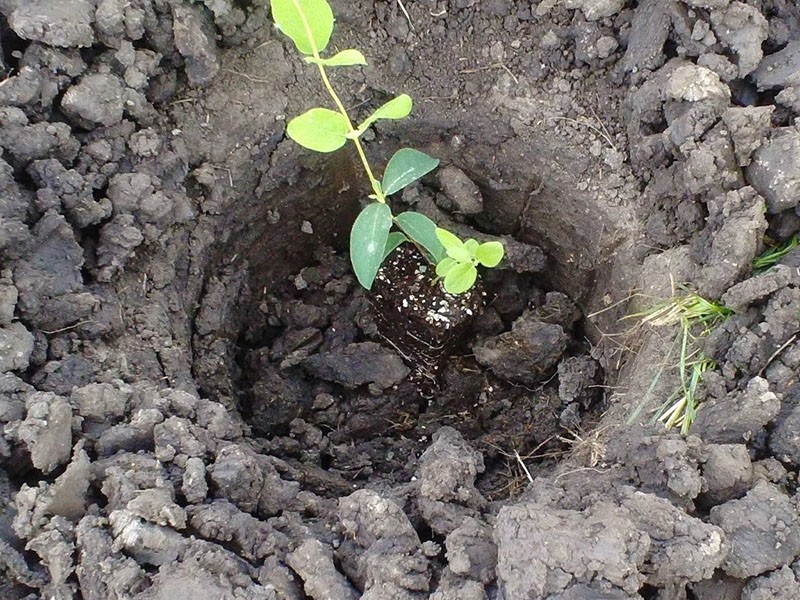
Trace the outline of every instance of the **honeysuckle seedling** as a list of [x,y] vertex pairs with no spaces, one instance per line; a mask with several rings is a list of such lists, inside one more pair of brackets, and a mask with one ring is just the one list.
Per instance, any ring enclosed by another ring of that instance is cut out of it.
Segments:
[[[472,254],[456,263],[443,244],[435,223],[424,215],[411,211],[394,216],[386,201],[388,197],[416,181],[437,167],[439,160],[413,148],[401,148],[391,157],[380,180],[376,177],[364,151],[361,137],[372,124],[381,119],[399,120],[408,117],[414,105],[410,96],[402,94],[386,102],[356,126],[331,83],[326,68],[367,65],[364,55],[356,49],[345,49],[329,57],[322,57],[333,33],[334,15],[327,0],[271,0],[272,16],[278,29],[290,38],[307,63],[316,65],[325,88],[336,108],[315,107],[290,120],[286,130],[289,137],[305,148],[324,153],[336,151],[349,141],[353,143],[372,189],[371,202],[358,215],[352,227],[350,237],[350,258],[357,280],[365,289],[370,289],[383,262],[401,243],[412,242],[437,269],[446,261],[444,279],[445,290],[453,294],[465,292],[473,286],[477,275],[476,265],[496,266],[504,254],[500,242],[461,244]],[[461,243],[455,235],[448,234],[454,239]],[[396,225],[401,231],[391,231]]]
[[436,265],[436,276],[444,278],[443,284],[446,291],[452,294],[460,294],[470,289],[475,283],[477,276],[477,266],[481,265],[488,268],[495,267],[501,260],[504,254],[504,248],[500,242],[492,241],[479,244],[475,239],[468,239],[465,243],[451,232],[441,228],[436,228],[435,233],[446,252],[446,256]]

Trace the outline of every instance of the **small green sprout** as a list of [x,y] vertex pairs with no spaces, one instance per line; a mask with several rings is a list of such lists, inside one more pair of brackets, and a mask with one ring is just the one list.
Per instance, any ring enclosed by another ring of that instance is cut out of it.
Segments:
[[[643,312],[631,315],[625,318],[641,318],[643,323],[656,327],[677,326],[676,342],[680,348],[676,367],[679,386],[657,410],[651,422],[662,422],[667,429],[679,426],[682,434],[687,434],[695,418],[698,406],[697,391],[705,372],[715,369],[717,365],[713,360],[705,356],[695,344],[734,312],[718,302],[709,300],[683,287],[683,295],[674,297]],[[629,419],[629,423],[634,421],[642,409],[643,401],[635,410]],[[651,385],[646,396],[654,389],[663,371],[662,367]]]
[[495,267],[503,257],[504,251],[502,244],[496,241],[492,241],[479,244],[474,238],[463,242],[455,235],[444,229],[436,228],[436,235],[448,255],[438,263],[436,269],[436,276],[444,278],[444,287],[447,292],[453,294],[460,294],[470,289],[474,284],[477,277],[477,264],[489,268]]
[[[292,40],[306,62],[317,66],[324,86],[337,110],[321,107],[313,108],[290,120],[286,130],[289,137],[305,148],[324,153],[336,151],[350,141],[354,145],[372,190],[371,201],[359,214],[352,227],[350,237],[350,255],[353,269],[360,284],[369,290],[383,262],[401,243],[412,242],[431,263],[437,265],[437,273],[442,262],[451,258],[440,240],[435,223],[425,215],[411,211],[394,216],[387,202],[388,197],[416,181],[437,167],[439,160],[412,148],[401,148],[391,157],[380,180],[375,176],[362,145],[361,137],[374,122],[383,119],[397,120],[408,117],[414,105],[410,96],[402,94],[383,104],[356,126],[331,83],[325,68],[366,65],[366,59],[359,50],[345,49],[328,58],[320,55],[328,45],[333,31],[334,17],[327,0],[271,0],[272,15],[278,29]],[[455,294],[464,292],[471,288],[477,275],[476,263],[488,267],[496,266],[502,258],[503,248],[499,241],[478,245],[476,241],[470,255],[457,264],[447,262],[444,285],[447,292]],[[395,225],[401,231],[391,231]],[[450,235],[461,244],[457,237]]]
[[774,266],[794,248],[800,245],[800,239],[796,233],[786,240],[776,245],[769,248],[763,253],[754,259],[752,265],[755,273],[758,274],[762,273]]

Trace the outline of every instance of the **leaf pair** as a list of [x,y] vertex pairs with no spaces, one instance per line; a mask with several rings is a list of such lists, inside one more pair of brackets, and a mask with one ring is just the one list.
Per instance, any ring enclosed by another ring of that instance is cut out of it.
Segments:
[[[358,138],[371,124],[380,119],[401,119],[406,117],[410,114],[413,104],[412,99],[407,94],[402,94],[381,106],[359,125],[357,129],[353,129],[348,117],[340,112],[325,108],[314,108],[292,119],[287,126],[287,133],[289,137],[302,146],[311,150],[324,153],[336,151],[340,148],[350,139]],[[320,59],[320,62],[329,59]]]
[[478,264],[489,268],[494,267],[501,261],[505,250],[500,242],[492,241],[480,244],[472,238],[463,243],[457,236],[446,230],[437,227],[435,233],[446,253],[446,257],[439,261],[436,268],[436,275],[444,278],[444,286],[446,291],[452,294],[460,294],[470,289],[476,281]]

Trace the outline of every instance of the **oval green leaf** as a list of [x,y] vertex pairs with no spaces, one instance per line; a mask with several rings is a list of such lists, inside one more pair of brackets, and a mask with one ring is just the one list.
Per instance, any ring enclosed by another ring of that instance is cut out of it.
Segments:
[[469,251],[470,255],[474,258],[477,250],[480,244],[474,239],[468,239],[464,244],[465,248]]
[[445,277],[444,282],[444,287],[447,292],[455,295],[460,294],[470,289],[475,283],[477,276],[477,268],[470,262],[468,263],[460,263],[451,268]]
[[347,141],[346,135],[350,128],[347,120],[342,114],[326,108],[314,108],[292,119],[287,126],[287,134],[297,143],[309,149],[320,152],[332,152],[342,147]]
[[497,266],[504,256],[504,247],[499,241],[490,241],[482,244],[475,250],[475,257],[481,265],[490,268]]
[[439,160],[419,151],[409,148],[404,148],[397,151],[392,157],[387,165],[383,177],[382,185],[385,195],[390,195],[402,189],[434,169],[438,166]]
[[436,265],[436,275],[439,277],[444,277],[459,263],[450,257],[446,257]]
[[444,229],[437,227],[435,231],[437,237],[442,244],[446,251],[447,255],[459,262],[472,262],[472,255],[461,240],[454,234]]
[[413,107],[413,102],[410,96],[406,94],[401,94],[381,106],[359,125],[358,130],[362,132],[368,128],[371,124],[380,119],[401,119],[407,117],[410,113]]
[[396,232],[390,232],[388,235],[383,257],[382,262],[399,246],[403,243],[407,242],[408,238],[403,233],[394,231]]
[[382,264],[392,222],[392,212],[386,204],[374,202],[363,209],[356,219],[351,230],[350,241],[350,256],[353,269],[360,284],[367,289],[371,288],[378,270]]
[[273,18],[279,30],[289,37],[301,53],[311,55],[323,51],[327,46],[333,30],[334,20],[333,14],[327,0],[272,0],[271,5]]
[[363,65],[367,64],[365,57],[360,51],[353,49],[348,49],[342,51],[331,57],[327,58],[317,58],[312,56],[308,56],[304,59],[307,63],[318,64],[329,67]]
[[395,219],[395,222],[412,241],[427,252],[431,261],[437,264],[446,257],[446,252],[436,235],[436,224],[426,216],[416,212],[410,211],[399,214]]

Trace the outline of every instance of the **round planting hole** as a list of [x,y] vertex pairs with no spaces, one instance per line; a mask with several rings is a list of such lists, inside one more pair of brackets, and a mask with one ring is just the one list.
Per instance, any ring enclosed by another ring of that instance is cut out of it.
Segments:
[[[381,269],[372,290],[364,290],[355,281],[346,251],[350,225],[358,210],[360,185],[346,155],[314,163],[314,177],[305,172],[290,186],[278,186],[239,212],[234,222],[247,224],[217,247],[218,267],[208,279],[195,324],[194,369],[202,393],[240,412],[270,453],[302,469],[313,492],[334,498],[351,485],[397,484],[411,479],[433,432],[448,424],[483,454],[486,470],[477,487],[489,498],[504,498],[521,490],[530,474],[551,469],[603,410],[601,387],[604,372],[590,352],[581,306],[595,293],[592,264],[573,260],[586,235],[566,238],[573,223],[559,223],[554,213],[542,231],[532,225],[547,198],[564,200],[561,187],[537,177],[534,191],[524,179],[523,190],[505,189],[485,171],[475,167],[481,159],[442,141],[429,143],[429,153],[443,157],[443,167],[393,201],[395,214],[412,207],[465,238],[502,240],[507,254],[500,268],[483,272],[478,286],[460,297],[447,294],[422,256],[408,243],[395,251]],[[512,172],[524,162],[525,156],[504,166]],[[468,215],[458,210],[470,201],[477,207]],[[534,195],[541,207],[534,209],[528,203]],[[550,226],[556,232],[553,240],[546,237]],[[560,262],[570,255],[574,264]]]

